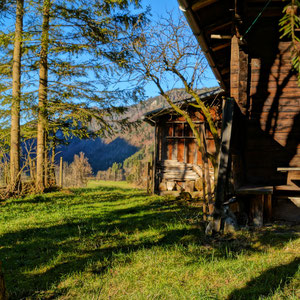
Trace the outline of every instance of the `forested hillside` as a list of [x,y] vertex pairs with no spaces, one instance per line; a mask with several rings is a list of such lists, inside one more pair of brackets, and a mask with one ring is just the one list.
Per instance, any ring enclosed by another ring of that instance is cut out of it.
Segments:
[[[129,128],[124,131],[120,131],[116,134],[102,139],[101,138],[80,140],[79,138],[70,139],[68,145],[58,147],[58,157],[62,156],[64,161],[69,163],[72,162],[74,155],[83,152],[88,159],[92,167],[94,175],[99,171],[104,171],[113,166],[114,163],[122,163],[128,158],[143,148],[139,155],[133,157],[127,161],[127,167],[122,171],[129,174],[119,177],[123,179],[127,177],[133,178],[138,175],[130,175],[131,165],[134,169],[141,168],[136,166],[137,157],[142,161],[148,160],[150,153],[153,149],[154,137],[153,127],[142,121],[142,116],[147,112],[164,107],[169,107],[163,96],[157,96],[148,99],[135,105],[129,106],[126,111],[121,117],[126,118],[133,122],[137,122],[135,127]],[[174,89],[168,92],[174,101],[182,100],[190,97],[183,89]],[[114,179],[110,169],[107,174],[101,172],[100,178],[105,179]],[[98,128],[95,122],[91,121],[90,129],[96,131]],[[204,89],[200,91],[210,90]]]

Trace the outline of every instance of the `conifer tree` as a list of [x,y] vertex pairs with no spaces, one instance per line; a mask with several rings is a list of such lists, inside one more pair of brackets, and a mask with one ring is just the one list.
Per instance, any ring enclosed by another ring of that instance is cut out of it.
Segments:
[[[87,5],[85,1],[81,0],[75,2],[70,0],[43,0],[24,3],[25,7],[22,47],[22,71],[21,75],[23,92],[21,113],[22,125],[21,137],[32,138],[38,136],[37,155],[38,163],[36,185],[37,190],[42,191],[45,185],[45,167],[47,158],[46,149],[49,144],[48,139],[56,139],[60,141],[71,136],[77,136],[83,138],[99,135],[103,135],[126,124],[126,120],[121,120],[115,117],[125,110],[119,105],[127,99],[139,99],[141,90],[135,87],[125,91],[115,84],[110,84],[122,77],[122,72],[127,72],[125,59],[129,54],[124,47],[120,46],[119,40],[128,41],[134,36],[133,31],[138,37],[138,32],[145,20],[145,14],[139,10],[139,0],[122,0],[118,1],[108,0],[92,0]],[[3,25],[0,29],[0,45],[1,49],[0,72],[1,80],[0,85],[2,106],[1,115],[1,121],[7,129],[10,120],[8,116],[12,95],[11,76],[12,64],[12,40],[15,34]],[[91,132],[90,125],[91,120],[97,123],[96,132]],[[5,23],[6,15],[1,14]],[[131,13],[134,6],[136,14]],[[7,8],[4,4],[0,9]],[[120,124],[115,128],[114,123]]]
[[10,188],[12,192],[16,189],[20,179],[20,113],[21,91],[21,72],[22,40],[23,22],[24,4],[24,0],[16,0],[16,18],[15,27],[14,48],[13,53],[12,76],[12,90],[11,113],[11,138],[10,145],[11,143],[10,152]]
[[47,97],[48,75],[48,55],[49,33],[50,9],[51,4],[50,0],[44,0],[43,5],[43,21],[42,25],[41,46],[40,54],[39,77],[38,106],[38,113],[37,136],[37,161],[36,184],[36,190],[39,192],[43,192],[45,186],[44,177],[46,169],[45,168],[46,163],[45,159],[46,143],[47,117]]

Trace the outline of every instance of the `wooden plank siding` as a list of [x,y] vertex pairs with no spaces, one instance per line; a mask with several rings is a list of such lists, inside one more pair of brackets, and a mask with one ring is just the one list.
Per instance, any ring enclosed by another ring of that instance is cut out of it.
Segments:
[[[237,193],[237,198],[240,212],[245,212],[248,216],[250,222],[261,225],[263,220],[276,219],[299,222],[300,204],[296,206],[292,197],[288,199],[287,195],[299,196],[298,192],[292,194],[288,188],[295,188],[288,179],[288,172],[279,172],[277,168],[300,167],[300,89],[296,72],[292,68],[291,62],[289,37],[281,37],[279,22],[283,15],[283,9],[286,3],[280,0],[242,0],[236,1],[228,0],[216,1],[194,0],[178,0],[191,27],[213,71],[221,85],[225,90],[226,95],[235,99],[232,129],[232,142],[230,146],[230,152],[234,192],[238,191],[244,186],[244,195]],[[193,160],[201,165],[201,156],[198,151]],[[265,187],[271,187],[272,191],[266,198],[263,191]],[[215,39],[216,35],[226,37],[231,36],[231,44],[228,48],[229,38]],[[231,192],[228,185],[227,197],[231,197]],[[256,187],[255,193],[248,187]],[[297,189],[300,184],[297,177]]]
[[[158,119],[155,126],[156,137],[156,166],[155,171],[156,177],[155,192],[161,193],[168,192],[178,193],[181,188],[185,190],[187,185],[187,190],[191,190],[192,194],[201,192],[195,187],[195,181],[199,179],[200,175],[192,169],[193,167],[202,164],[202,158],[194,135],[188,124],[183,117],[170,113],[162,116]],[[204,117],[194,108],[190,108],[189,114],[198,127],[204,124]],[[214,154],[215,148],[214,141],[212,136],[206,128],[207,146],[210,152]],[[214,118],[218,121],[221,117],[221,115],[214,113]],[[214,107],[213,110],[219,109],[220,105],[220,101],[218,106]]]
[[249,104],[249,120],[247,129],[246,158],[246,168],[247,180],[251,182],[263,183],[282,184],[286,183],[286,175],[277,171],[277,167],[293,167],[300,166],[300,89],[298,86],[297,77],[291,66],[289,43],[283,42],[279,42],[276,55],[268,55],[272,58],[266,59],[266,54],[262,53],[261,57],[251,59],[250,99]]

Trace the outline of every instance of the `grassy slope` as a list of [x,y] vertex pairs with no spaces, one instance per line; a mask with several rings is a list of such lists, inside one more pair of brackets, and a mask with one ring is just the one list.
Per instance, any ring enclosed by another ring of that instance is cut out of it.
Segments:
[[90,183],[89,188],[28,197],[20,200],[10,200],[0,206],[1,223],[0,234],[0,258],[2,262],[9,294],[12,299],[152,299],[300,299],[300,237],[295,228],[274,227],[254,232],[241,232],[235,237],[206,238],[203,234],[203,227],[198,221],[199,213],[196,209],[188,208],[173,201],[154,196],[146,196],[144,191],[134,189],[123,183],[102,183]]

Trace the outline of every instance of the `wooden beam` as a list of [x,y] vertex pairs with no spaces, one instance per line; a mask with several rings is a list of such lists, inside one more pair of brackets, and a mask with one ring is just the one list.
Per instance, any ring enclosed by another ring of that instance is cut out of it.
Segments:
[[207,34],[210,34],[214,32],[223,30],[224,28],[229,27],[231,30],[232,22],[233,21],[220,21],[217,23],[215,23],[208,26],[203,29],[205,30]]
[[212,47],[211,46],[212,51],[216,52],[217,51],[221,50],[230,46],[231,44],[231,42],[227,42],[227,43],[222,44]]
[[230,35],[215,34],[211,34],[211,39],[230,39],[233,37]]
[[245,114],[247,113],[247,108],[248,102],[247,104],[248,76],[248,56],[239,46],[239,42],[237,36],[233,36],[231,43],[231,49],[230,72],[230,96],[235,99],[236,102],[240,108],[242,113]]
[[192,5],[192,10],[195,12],[200,9],[212,4],[216,2],[218,2],[218,0],[201,0],[203,1],[199,1]]
[[166,139],[195,139],[195,137],[193,136],[166,136]]
[[230,72],[230,68],[228,67],[229,68],[225,68],[221,70],[221,73],[222,75],[227,74]]
[[264,195],[262,194],[268,195],[272,195],[274,191],[274,190],[273,186],[257,186],[254,185],[250,186],[242,186],[237,189],[236,190],[236,194],[241,195]]

